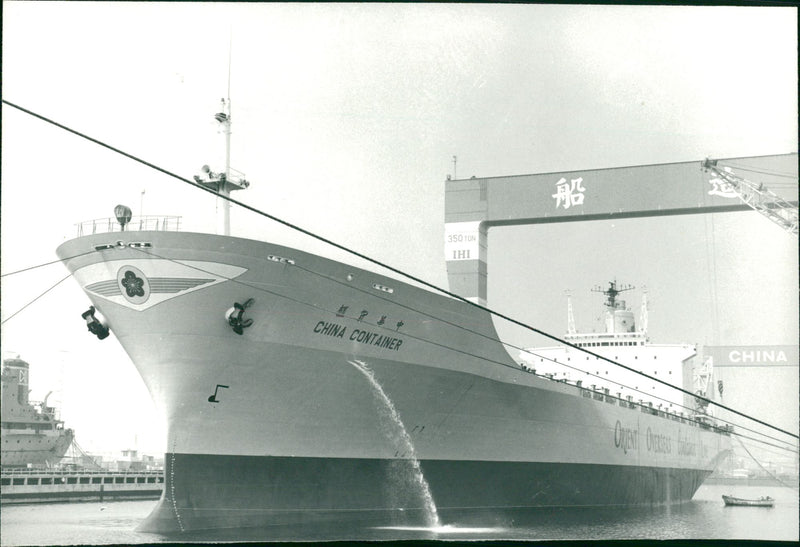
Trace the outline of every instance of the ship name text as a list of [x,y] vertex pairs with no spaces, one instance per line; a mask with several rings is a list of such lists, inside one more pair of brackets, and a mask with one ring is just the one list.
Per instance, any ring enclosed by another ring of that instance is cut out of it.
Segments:
[[316,325],[313,330],[314,333],[335,337],[342,338],[346,331],[346,327],[336,323],[332,323],[321,321],[319,321]]
[[[347,337],[350,341],[378,347],[384,349],[397,351],[403,343],[403,339],[389,336],[366,330],[358,329],[353,329]],[[313,332],[316,334],[340,338],[344,339],[348,329],[346,326],[335,323],[323,321],[319,321],[313,328]]]

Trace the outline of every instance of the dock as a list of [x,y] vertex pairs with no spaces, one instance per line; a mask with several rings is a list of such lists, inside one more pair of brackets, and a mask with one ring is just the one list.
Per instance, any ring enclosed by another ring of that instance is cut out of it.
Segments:
[[0,503],[5,504],[100,501],[143,499],[158,499],[162,494],[164,483],[164,470],[132,471],[22,469],[4,469],[0,474]]

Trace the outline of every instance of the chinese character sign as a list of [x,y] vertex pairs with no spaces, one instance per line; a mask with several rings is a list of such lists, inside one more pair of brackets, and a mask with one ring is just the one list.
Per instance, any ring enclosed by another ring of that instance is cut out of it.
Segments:
[[712,178],[708,181],[711,186],[712,184],[712,189],[708,191],[708,195],[715,195],[727,198],[737,198],[738,195],[734,187],[730,183],[719,178]]
[[582,205],[584,201],[584,192],[586,191],[582,184],[583,180],[581,176],[580,178],[572,179],[568,182],[565,178],[561,178],[556,184],[557,192],[551,196],[556,200],[556,209],[563,205],[563,209],[568,209],[572,206],[578,205]]

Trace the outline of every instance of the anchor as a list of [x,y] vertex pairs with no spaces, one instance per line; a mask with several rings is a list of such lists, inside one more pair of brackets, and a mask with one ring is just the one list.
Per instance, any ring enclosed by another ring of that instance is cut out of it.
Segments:
[[241,304],[237,302],[232,307],[227,310],[225,316],[234,332],[240,335],[243,335],[243,329],[252,325],[253,321],[251,318],[244,319],[243,316],[245,310],[253,304],[254,300],[251,298]]
[[[100,312],[96,310],[94,306],[90,306],[88,310],[81,315],[83,319],[87,322],[87,327],[89,331],[97,336],[101,340],[105,339],[109,334],[109,329],[105,319]],[[96,313],[100,316],[98,317],[94,314]]]

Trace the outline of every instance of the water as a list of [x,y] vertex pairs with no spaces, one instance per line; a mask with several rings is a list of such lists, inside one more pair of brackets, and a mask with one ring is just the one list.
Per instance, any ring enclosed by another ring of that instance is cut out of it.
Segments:
[[424,515],[427,528],[441,528],[441,522],[428,484],[423,475],[411,438],[393,404],[376,378],[374,373],[366,363],[357,360],[348,362],[356,367],[369,381],[379,409],[379,416],[383,429],[388,439],[397,447],[397,455],[411,463],[411,468],[404,473],[403,468],[405,462],[401,461],[395,462],[398,476],[406,475],[411,478],[413,487],[420,497],[425,511]]
[[[465,541],[495,539],[501,540],[626,539],[701,539],[798,541],[798,491],[782,487],[706,485],[700,488],[692,501],[677,505],[628,508],[596,508],[528,510],[506,515],[475,511],[441,514],[442,525],[434,527],[372,527],[358,528],[331,525],[298,529],[280,528],[249,530],[228,530],[210,533],[188,533],[177,537],[135,532],[135,528],[155,506],[156,501],[130,501],[2,506],[1,546],[34,545],[131,544],[174,542],[314,541],[325,540],[445,540]],[[776,499],[776,507],[767,508],[725,507],[721,499],[722,493],[751,498],[768,495]]]

